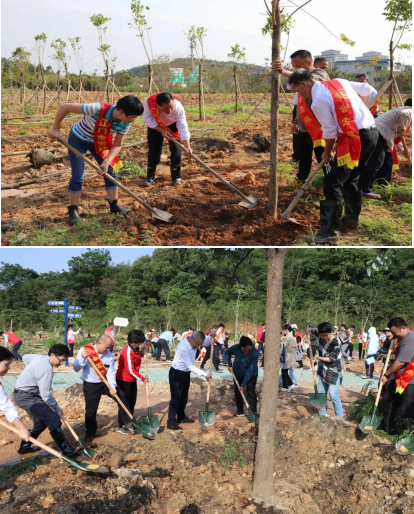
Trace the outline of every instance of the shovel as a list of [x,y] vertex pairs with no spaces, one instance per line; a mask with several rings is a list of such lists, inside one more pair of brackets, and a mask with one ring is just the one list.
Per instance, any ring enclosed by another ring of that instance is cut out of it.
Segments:
[[[143,206],[152,213],[153,218],[158,219],[165,222],[170,222],[172,215],[167,212],[152,207],[146,202],[131,191],[107,173],[104,173],[104,177],[112,182]],[[94,162],[86,157],[81,153],[66,142],[62,138],[58,137],[57,140],[63,145],[80,158],[96,170],[102,171],[100,167]]]
[[[212,379],[208,380],[207,393],[206,403],[204,411],[198,411],[198,417],[200,425],[203,430],[207,429],[210,426],[214,425],[215,421],[215,413],[209,410],[209,401],[211,385],[211,380]],[[213,348],[214,342],[212,341],[210,349],[211,355],[210,354],[209,374],[212,375],[213,359]]]
[[[124,404],[119,397],[119,396],[115,394],[114,397],[120,405],[130,418],[133,424],[140,433],[146,438],[152,440],[156,437],[150,432],[145,432],[141,426],[139,421],[132,415]],[[102,382],[105,383],[109,390],[111,387],[105,378],[98,369],[95,365],[92,359],[88,356],[88,360],[95,372]]]
[[248,410],[248,414],[245,415],[248,420],[253,423],[255,423],[259,417],[257,413],[253,413],[247,400],[242,390],[241,389],[239,384],[234,374],[233,369],[231,371],[235,382],[244,401]]
[[314,387],[315,393],[310,393],[308,394],[310,402],[312,406],[319,410],[325,407],[327,403],[327,397],[326,393],[318,393],[316,374],[313,361],[312,347],[309,341],[310,362],[312,370],[313,375]]
[[141,432],[146,434],[151,433],[155,437],[159,430],[160,426],[158,415],[151,415],[151,408],[149,400],[149,384],[147,380],[148,376],[147,363],[147,354],[145,350],[144,361],[145,370],[145,374],[146,382],[145,380],[148,411],[147,416],[144,416],[141,418],[139,423],[142,430]]
[[220,175],[206,164],[199,158],[190,152],[174,138],[168,134],[168,139],[173,142],[182,150],[183,150],[192,157],[202,166],[208,171],[221,181],[228,187],[238,194],[243,200],[237,205],[247,208],[251,208],[256,206],[257,202],[257,197],[251,193],[249,196],[244,195],[240,190],[226,180]]
[[86,448],[81,441],[79,437],[74,430],[65,417],[62,414],[61,418],[65,423],[74,438],[77,442],[81,449],[79,452],[80,453],[86,457],[92,460],[97,450],[95,450],[91,448]]
[[[376,416],[376,413],[381,393],[383,385],[384,383],[380,382],[374,407],[371,415],[365,416],[362,419],[359,427],[363,433],[368,434],[372,432],[377,429],[381,422],[383,418],[382,416]],[[383,369],[387,370],[390,357],[392,349],[391,350],[391,344],[388,352],[386,361]]]
[[395,445],[395,449],[397,454],[402,455],[406,455],[413,454],[414,452],[414,430],[411,434],[399,440]]
[[[67,457],[46,445],[31,437],[30,437],[29,441],[39,446],[44,450],[58,458],[63,460],[69,464],[71,468],[77,469],[83,471],[97,473],[101,473],[105,474],[110,471],[105,467],[97,464],[92,464],[88,463],[78,462]],[[19,431],[14,427],[0,420],[0,424],[11,431],[19,435]]]
[[324,165],[324,161],[321,161],[302,186],[298,192],[293,200],[288,207],[282,214],[282,218],[291,222],[300,225],[304,225],[295,219],[291,217],[291,213],[310,184],[316,177],[319,172]]

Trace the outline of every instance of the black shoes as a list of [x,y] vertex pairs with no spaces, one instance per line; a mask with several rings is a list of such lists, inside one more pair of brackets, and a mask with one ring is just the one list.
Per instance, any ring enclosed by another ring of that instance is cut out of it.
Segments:
[[50,431],[50,433],[53,439],[58,446],[63,455],[68,456],[70,456],[76,454],[79,448],[74,447],[70,445],[67,441],[65,436],[61,428],[60,427],[58,428]]
[[119,213],[124,214],[131,212],[131,209],[124,208],[119,205],[117,200],[110,201],[108,198],[107,200],[110,206],[110,212],[111,214],[115,214]]
[[307,242],[313,242],[317,244],[330,244],[337,247],[338,239],[338,232],[341,225],[342,209],[342,203],[340,202],[324,200],[325,201],[320,201],[320,221],[321,225],[319,230],[314,237],[310,236],[303,237],[303,240]]
[[178,424],[175,420],[172,422],[167,422],[167,429],[168,429],[172,430],[177,431],[183,430]]
[[70,225],[73,226],[80,222],[82,220],[81,219],[78,212],[78,206],[76,205],[71,205],[73,206],[68,206],[69,222]]
[[244,417],[244,413],[238,412],[237,412],[233,414],[235,415],[233,416],[240,417]]
[[95,436],[91,434],[89,434],[87,433],[84,438],[83,440],[86,442],[92,442]]
[[191,419],[186,416],[182,419],[177,421],[177,424],[188,423],[188,424],[195,423],[195,420]]
[[32,446],[33,443],[31,442],[22,441],[18,450],[18,453],[21,454],[25,454],[39,451],[41,448],[37,446]]

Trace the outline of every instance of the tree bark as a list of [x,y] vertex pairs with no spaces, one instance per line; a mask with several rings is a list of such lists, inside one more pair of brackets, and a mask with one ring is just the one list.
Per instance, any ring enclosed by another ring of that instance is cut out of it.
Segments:
[[235,96],[235,111],[237,114],[238,110],[238,91],[236,73],[236,67],[234,64],[233,71],[234,78]]
[[393,70],[393,62],[394,58],[393,51],[393,43],[392,39],[391,39],[389,47],[390,55],[390,72],[389,79],[391,82],[389,92],[389,105],[388,109],[390,110],[392,109],[393,89],[393,82],[392,80],[394,75]]
[[[270,159],[269,184],[269,200],[268,207],[270,215],[277,219],[278,191],[277,166],[278,160],[278,125],[279,103],[279,85],[280,77],[278,72],[272,70],[271,91],[271,136]],[[275,15],[272,36],[272,62],[275,60],[280,60],[280,45],[281,19],[278,0],[273,0],[272,4],[274,9]]]
[[253,494],[256,499],[266,502],[270,501],[273,495],[273,479],[276,419],[278,399],[278,395],[280,359],[280,343],[282,300],[283,272],[286,250],[282,248],[270,248],[268,253],[267,297],[266,308],[266,357],[265,361],[262,399],[257,444],[255,458],[253,489]]

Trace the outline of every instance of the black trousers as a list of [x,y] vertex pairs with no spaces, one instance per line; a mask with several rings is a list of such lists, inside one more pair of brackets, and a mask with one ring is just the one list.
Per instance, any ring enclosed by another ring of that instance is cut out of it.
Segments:
[[73,357],[74,350],[75,344],[68,344],[69,348],[69,357]]
[[311,137],[308,132],[299,132],[298,136],[299,167],[297,177],[300,180],[306,180],[310,173],[312,166],[312,162],[313,152],[315,152],[315,156],[318,163],[320,162],[324,149],[321,145],[313,149],[313,142]]
[[395,422],[398,409],[400,409],[400,414],[403,421],[404,430],[411,429],[414,425],[414,384],[408,384],[406,388],[402,394],[396,392],[396,381],[395,378],[388,381],[386,385],[385,392],[382,398],[383,412],[383,426],[389,430],[395,429]]
[[[256,375],[250,378],[246,385],[244,393],[251,409],[253,413],[257,413],[257,406],[256,385],[258,376]],[[242,413],[244,412],[244,402],[241,394],[237,386],[235,380],[234,382],[235,399],[237,408],[237,412]],[[235,376],[240,386],[244,380],[244,376]]]
[[361,129],[359,132],[361,143],[361,152],[359,160],[359,165],[352,170],[348,170],[345,166],[338,166],[336,155],[331,164],[331,168],[329,173],[325,174],[323,190],[326,200],[341,203],[343,195],[351,202],[358,202],[360,198],[358,186],[358,180],[359,176],[365,176],[368,162],[375,149],[378,139],[378,132],[375,126],[369,129]]
[[293,385],[293,383],[289,375],[289,369],[282,369],[282,387],[287,389],[289,387],[292,385]]
[[169,371],[169,378],[171,398],[169,405],[168,416],[168,422],[171,422],[175,420],[179,422],[185,417],[185,409],[187,404],[190,385],[190,372],[181,371],[171,367]]
[[300,157],[300,147],[299,134],[293,134],[293,150],[292,159],[299,161]]
[[352,342],[349,342],[348,345],[349,356],[352,357],[353,355],[353,353],[354,347]]
[[[114,397],[110,394],[109,390],[105,384],[101,382],[99,383],[95,383],[83,382],[83,391],[85,399],[85,424],[86,434],[94,436],[97,429],[97,423],[96,418],[97,412],[102,395],[106,395],[114,401],[116,401]],[[122,408],[122,424],[119,425],[122,426],[130,422],[130,418]],[[127,400],[123,391],[117,388],[117,394],[123,403],[126,404]]]
[[365,350],[363,350],[363,344],[361,343],[358,344],[359,360],[362,360],[365,356]]
[[22,361],[22,357],[18,352],[18,351],[22,344],[22,342],[21,340],[19,341],[13,345],[12,346],[11,351],[14,357],[17,361]]
[[[206,348],[206,352],[201,363],[200,367],[201,369],[205,367],[206,362],[210,359],[211,353],[211,346]],[[216,356],[216,351],[214,347],[213,354],[213,365],[216,371],[219,370],[219,366],[218,353],[218,351]],[[215,347],[217,346],[219,345],[215,345]]]
[[[127,402],[123,402],[133,416],[134,410],[137,398],[137,385],[136,381],[130,382],[124,381],[117,379],[116,381],[119,389],[124,393],[126,401]],[[124,412],[123,408],[119,404],[118,409],[118,423],[120,427],[123,426],[123,412]]]
[[381,184],[386,184],[391,182],[391,178],[393,163],[393,158],[392,153],[383,137],[379,134],[377,145],[368,162],[366,172],[362,175],[361,175],[357,186],[364,192],[372,192],[375,179]]
[[[160,161],[164,139],[161,133],[154,129],[148,128],[147,136],[148,144],[148,153],[147,172],[148,176],[154,176],[156,168]],[[171,155],[170,159],[171,167],[181,166],[181,151],[175,143],[171,141],[168,142]],[[174,123],[168,126],[173,133],[177,131],[176,123]]]
[[155,357],[157,361],[160,361],[161,354],[164,349],[164,351],[167,360],[171,359],[170,358],[170,350],[169,345],[167,341],[163,339],[159,339],[157,343],[157,350],[156,355]]

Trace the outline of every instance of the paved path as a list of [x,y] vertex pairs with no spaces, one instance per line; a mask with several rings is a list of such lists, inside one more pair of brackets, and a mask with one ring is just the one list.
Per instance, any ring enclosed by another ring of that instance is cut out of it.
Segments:
[[[80,373],[72,372],[54,372],[53,389],[57,390],[66,388],[78,383],[82,383]],[[152,382],[168,382],[169,363],[159,367],[149,368],[149,380]],[[362,379],[360,373],[350,372],[344,373],[343,385],[356,388],[362,388],[369,380]],[[298,368],[295,371],[295,377],[300,382],[313,382],[312,374],[310,369]],[[7,394],[9,394],[13,392],[17,376],[7,375],[1,378],[1,382]],[[217,372],[213,369],[213,379],[230,380],[233,378],[226,367],[222,367],[223,372]],[[379,376],[374,375],[373,381],[371,381],[374,387],[377,383]],[[259,380],[263,380],[263,369],[259,367]],[[197,376],[192,374],[193,377]]]

